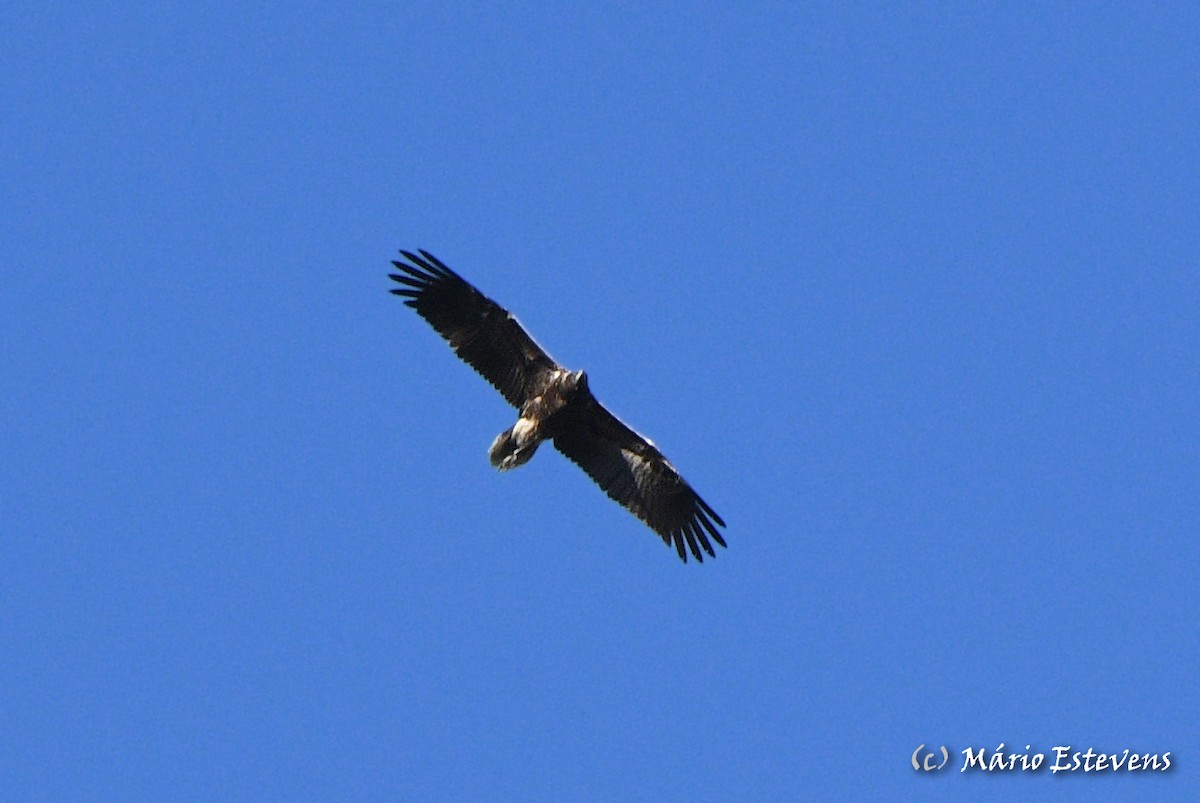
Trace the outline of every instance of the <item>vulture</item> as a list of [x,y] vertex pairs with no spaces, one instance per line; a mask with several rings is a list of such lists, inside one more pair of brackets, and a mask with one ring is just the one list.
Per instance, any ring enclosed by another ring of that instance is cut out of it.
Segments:
[[618,419],[592,395],[585,371],[568,371],[541,348],[512,315],[424,249],[415,254],[401,250],[404,260],[391,262],[399,272],[389,276],[403,287],[391,289],[433,327],[449,344],[456,354],[487,380],[519,413],[515,424],[497,436],[488,451],[491,464],[502,472],[529,461],[543,441],[551,441],[556,449],[581,468],[606,494],[649,526],[686,564],[688,551],[701,563],[704,553],[716,557],[712,543],[727,546],[718,528],[727,525],[651,442]]

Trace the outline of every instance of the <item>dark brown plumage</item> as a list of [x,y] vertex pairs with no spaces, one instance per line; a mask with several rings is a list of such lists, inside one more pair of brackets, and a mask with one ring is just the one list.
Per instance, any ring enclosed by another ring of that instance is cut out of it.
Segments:
[[592,396],[584,371],[569,371],[552,359],[521,326],[513,316],[423,249],[418,254],[400,251],[410,264],[396,260],[392,263],[400,272],[389,276],[404,286],[390,291],[402,297],[446,339],[457,354],[486,379],[520,412],[517,424],[497,437],[488,453],[493,465],[504,471],[528,461],[542,441],[551,439],[555,448],[583,469],[606,493],[648,525],[686,561],[688,550],[700,562],[704,552],[715,557],[712,541],[727,546],[717,527],[726,525],[652,443],[618,419]]

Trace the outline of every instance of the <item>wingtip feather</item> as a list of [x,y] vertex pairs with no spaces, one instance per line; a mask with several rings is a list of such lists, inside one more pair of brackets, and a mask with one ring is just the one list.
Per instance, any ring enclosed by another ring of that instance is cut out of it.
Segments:
[[675,532],[670,537],[673,541],[680,560],[686,563],[687,559],[683,539],[681,533]]

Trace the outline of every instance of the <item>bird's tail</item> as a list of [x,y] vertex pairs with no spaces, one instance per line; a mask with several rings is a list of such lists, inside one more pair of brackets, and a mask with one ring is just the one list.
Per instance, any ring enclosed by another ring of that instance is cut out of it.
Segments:
[[489,459],[492,465],[502,471],[509,470],[525,463],[531,458],[538,448],[540,441],[526,436],[530,428],[521,426],[522,421],[518,421],[517,425],[499,434],[495,439],[489,450]]

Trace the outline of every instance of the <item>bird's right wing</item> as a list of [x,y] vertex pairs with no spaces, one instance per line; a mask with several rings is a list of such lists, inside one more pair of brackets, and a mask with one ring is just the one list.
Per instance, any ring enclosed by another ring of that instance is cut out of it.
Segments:
[[487,297],[427,251],[422,250],[417,254],[400,251],[411,264],[399,261],[391,263],[401,272],[389,277],[404,286],[390,292],[406,298],[405,304],[415,309],[450,345],[458,356],[470,365],[499,391],[510,404],[519,408],[548,372],[561,368],[533,339],[509,312]]

